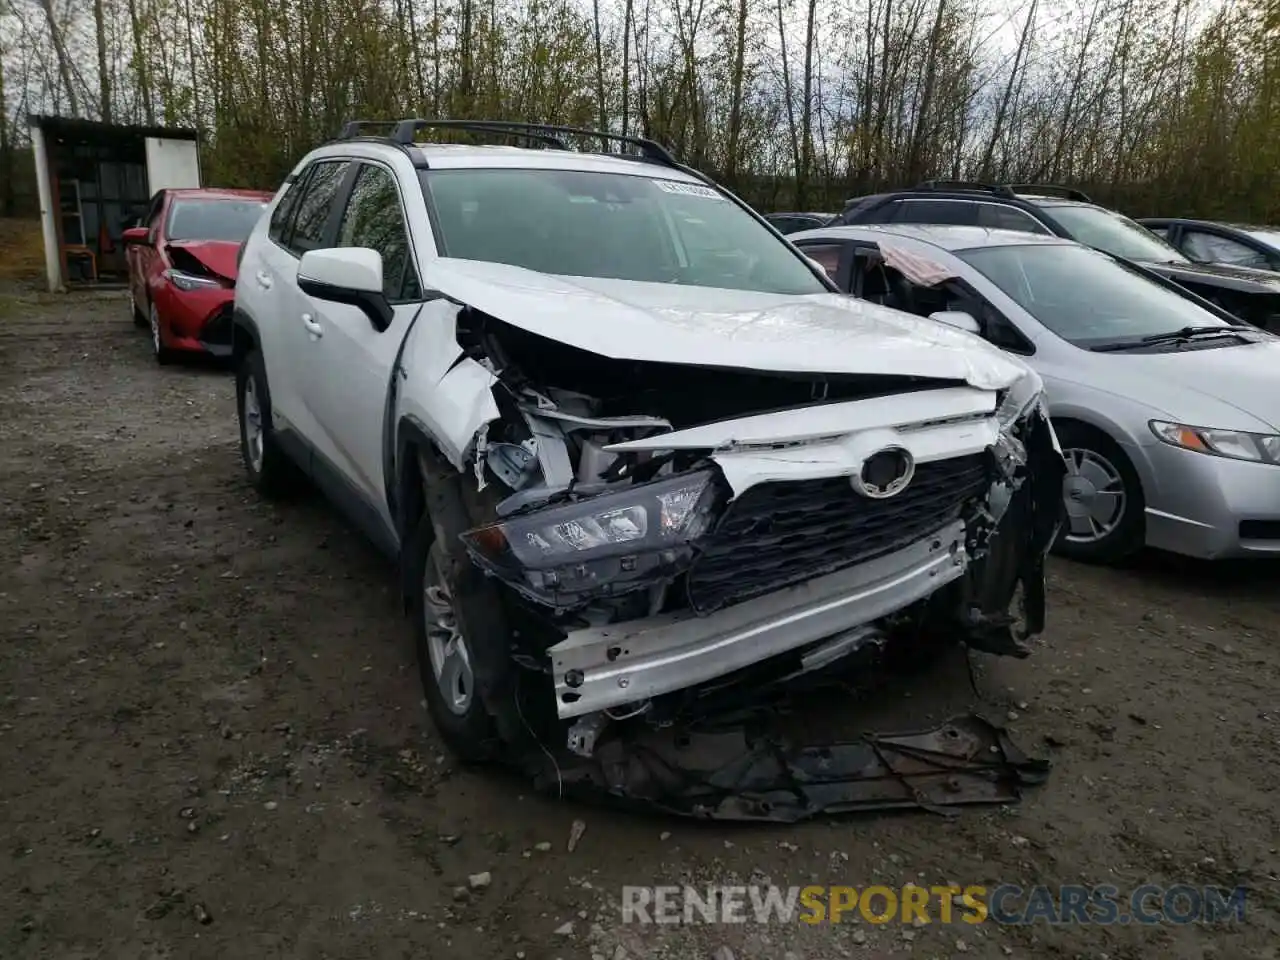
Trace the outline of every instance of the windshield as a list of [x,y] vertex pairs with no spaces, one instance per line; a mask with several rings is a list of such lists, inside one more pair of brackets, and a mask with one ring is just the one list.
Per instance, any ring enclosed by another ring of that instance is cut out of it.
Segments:
[[1052,332],[1071,343],[1085,348],[1140,340],[1144,337],[1174,332],[1186,327],[1227,325],[1223,320],[1186,298],[1100,252],[1076,245],[1041,244],[986,247],[957,252],[960,257],[978,270]]
[[553,275],[619,279],[797,295],[830,292],[793,249],[716,189],[700,184],[624,174],[541,169],[424,170],[421,180],[436,214],[442,256],[507,264]]
[[1055,219],[1068,229],[1073,239],[1111,254],[1132,260],[1155,262],[1189,262],[1182,253],[1144,227],[1127,217],[1100,207],[1081,205],[1045,205]]
[[267,205],[265,201],[245,199],[219,199],[215,200],[177,200],[171,207],[166,234],[169,240],[204,240],[240,242],[247,238]]

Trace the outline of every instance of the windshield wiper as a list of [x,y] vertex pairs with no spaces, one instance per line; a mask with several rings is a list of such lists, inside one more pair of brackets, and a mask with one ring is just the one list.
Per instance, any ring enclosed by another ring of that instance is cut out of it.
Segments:
[[1232,324],[1228,325],[1209,325],[1187,326],[1175,331],[1141,337],[1140,343],[1151,343],[1172,342],[1190,339],[1200,335],[1224,335],[1256,329],[1250,325],[1244,324]]
[[1151,335],[1137,339],[1098,344],[1087,348],[1092,352],[1114,352],[1138,349],[1155,344],[1166,343],[1186,342],[1200,335],[1228,335],[1258,329],[1246,324],[1188,326],[1175,331]]

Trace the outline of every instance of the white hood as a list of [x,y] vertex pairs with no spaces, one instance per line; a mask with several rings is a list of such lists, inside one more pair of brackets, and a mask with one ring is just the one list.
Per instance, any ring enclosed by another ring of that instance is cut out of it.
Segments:
[[838,294],[791,296],[672,284],[548,275],[504,264],[444,258],[432,262],[430,284],[447,296],[522,329],[608,358],[786,372],[901,375],[957,380],[986,391],[1011,386],[1029,368],[975,336],[933,321]]

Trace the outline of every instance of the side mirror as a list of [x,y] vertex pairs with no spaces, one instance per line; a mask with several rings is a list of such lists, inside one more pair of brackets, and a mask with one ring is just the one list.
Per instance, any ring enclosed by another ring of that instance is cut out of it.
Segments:
[[121,238],[124,245],[141,244],[148,244],[150,240],[149,228],[143,227],[132,227],[127,229],[122,232]]
[[981,327],[977,320],[969,313],[965,311],[949,311],[936,312],[929,315],[929,319],[977,335],[981,335]]
[[392,308],[383,292],[383,265],[380,253],[370,248],[347,247],[319,249],[305,252],[299,263],[297,277],[299,289],[306,294],[317,299],[354,306],[362,310],[380,333],[389,326],[394,316]]

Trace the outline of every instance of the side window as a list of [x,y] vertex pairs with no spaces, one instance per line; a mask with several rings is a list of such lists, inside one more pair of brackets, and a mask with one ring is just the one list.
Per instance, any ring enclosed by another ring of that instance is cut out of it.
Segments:
[[795,218],[789,217],[774,217],[769,221],[777,230],[784,235],[801,229]]
[[292,227],[286,235],[285,246],[297,255],[322,247],[325,240],[324,233],[335,200],[344,177],[350,166],[349,161],[323,161],[317,163],[298,199],[296,213]]
[[1039,221],[1023,210],[1003,204],[983,203],[978,204],[978,225],[995,229],[1007,229],[1046,235],[1050,233]]
[[1165,226],[1149,225],[1144,225],[1154,234],[1163,239],[1168,240],[1168,235],[1169,227]]
[[1183,246],[1186,253],[1194,260],[1211,263],[1222,263],[1255,267],[1268,268],[1268,261],[1265,255],[1242,243],[1222,236],[1194,230],[1185,230],[1183,237]]
[[283,196],[273,211],[269,225],[268,236],[270,240],[282,246],[286,245],[285,239],[288,231],[292,227],[293,217],[298,205],[298,199],[304,191],[314,166],[302,171],[293,183],[289,184]]
[[421,291],[412,256],[405,219],[396,182],[392,174],[384,168],[373,164],[364,164],[357,175],[339,227],[337,243],[338,247],[366,247],[378,251],[382,257],[384,295],[393,303],[421,299]]
[[[820,263],[830,279],[838,284],[840,283],[839,271],[843,249],[842,244],[824,243],[810,243],[797,246],[805,255]],[[844,285],[840,285],[843,290]]]
[[907,223],[959,225],[978,225],[978,204],[962,200],[904,200],[896,203],[892,223]]

